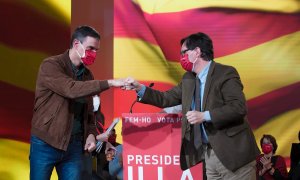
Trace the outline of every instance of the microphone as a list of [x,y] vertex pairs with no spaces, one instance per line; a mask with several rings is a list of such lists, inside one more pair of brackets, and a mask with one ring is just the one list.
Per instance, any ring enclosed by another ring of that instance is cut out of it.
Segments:
[[152,83],[150,83],[148,87],[152,88],[154,85],[153,81]]
[[[139,98],[138,96],[132,104],[130,108],[129,114],[130,113],[132,113],[132,109],[136,102],[137,102]],[[152,88],[154,85],[153,81],[152,83],[150,83],[148,87]]]

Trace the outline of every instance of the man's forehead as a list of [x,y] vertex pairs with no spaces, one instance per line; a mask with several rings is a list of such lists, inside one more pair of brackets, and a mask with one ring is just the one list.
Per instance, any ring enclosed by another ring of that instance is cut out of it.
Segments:
[[87,47],[94,49],[99,49],[100,45],[100,40],[96,38],[90,37],[88,36],[83,42],[83,44]]
[[88,36],[83,40],[83,43],[89,44],[100,43],[100,40],[97,38],[92,37]]

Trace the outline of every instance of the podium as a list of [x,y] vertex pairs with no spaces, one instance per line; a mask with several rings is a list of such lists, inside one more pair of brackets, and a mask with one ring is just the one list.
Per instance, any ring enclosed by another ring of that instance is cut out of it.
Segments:
[[127,113],[122,115],[122,125],[123,147],[123,175],[124,179],[131,180],[167,180],[171,179],[190,180],[194,179],[197,180],[202,180],[202,163],[195,166],[190,169],[183,171],[180,168],[180,156],[181,134],[181,128],[182,114],[151,113]]

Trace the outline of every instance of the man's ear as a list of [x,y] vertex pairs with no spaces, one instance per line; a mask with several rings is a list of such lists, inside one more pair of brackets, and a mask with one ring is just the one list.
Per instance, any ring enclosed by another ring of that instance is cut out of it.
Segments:
[[73,42],[73,47],[77,46],[80,42],[78,39],[74,39]]
[[197,54],[195,54],[199,57],[201,57],[201,53],[202,53],[200,48],[198,47],[195,48]]

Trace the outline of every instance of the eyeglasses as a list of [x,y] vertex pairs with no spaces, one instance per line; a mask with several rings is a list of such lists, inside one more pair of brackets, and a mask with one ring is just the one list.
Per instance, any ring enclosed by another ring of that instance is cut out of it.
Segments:
[[183,55],[188,51],[191,49],[186,49],[184,51],[183,49],[180,53],[182,54],[180,55]]

